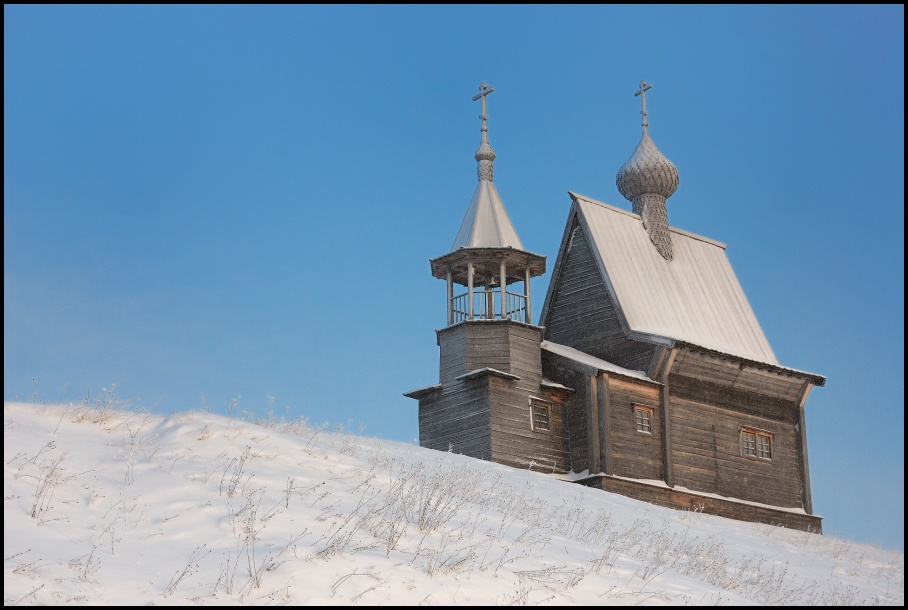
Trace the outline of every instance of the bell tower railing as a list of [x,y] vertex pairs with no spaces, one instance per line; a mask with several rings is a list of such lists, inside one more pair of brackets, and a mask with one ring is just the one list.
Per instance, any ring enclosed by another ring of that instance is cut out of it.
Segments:
[[545,273],[545,257],[512,248],[462,248],[442,257],[431,260],[433,275],[440,279],[445,279],[447,286],[446,305],[448,326],[469,321],[496,320],[510,320],[532,325],[533,319],[531,293],[531,278]]
[[505,310],[501,311],[501,288],[492,288],[490,289],[474,289],[472,316],[469,304],[469,293],[465,292],[451,297],[449,306],[452,313],[452,323],[457,323],[468,320],[482,320],[507,319],[531,324],[528,315],[526,295],[505,290]]

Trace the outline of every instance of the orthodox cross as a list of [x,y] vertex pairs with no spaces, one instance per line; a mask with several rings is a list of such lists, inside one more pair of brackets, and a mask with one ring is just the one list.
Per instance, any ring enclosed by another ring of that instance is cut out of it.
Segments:
[[643,117],[642,125],[645,129],[648,125],[647,118],[646,104],[645,99],[645,92],[653,87],[651,85],[642,80],[640,84],[640,90],[636,91],[634,96],[641,96],[642,100],[642,109],[641,113]]
[[482,100],[482,108],[480,117],[483,121],[481,131],[486,132],[488,131],[486,120],[488,119],[486,112],[486,96],[495,90],[494,87],[490,87],[483,81],[479,87],[480,93],[473,96],[472,101]]

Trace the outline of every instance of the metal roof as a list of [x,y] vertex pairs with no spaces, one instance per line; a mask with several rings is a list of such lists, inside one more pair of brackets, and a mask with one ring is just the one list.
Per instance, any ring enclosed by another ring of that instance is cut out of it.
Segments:
[[455,251],[463,247],[468,248],[492,248],[511,247],[523,251],[523,247],[494,184],[491,180],[479,180],[476,189],[451,250]]
[[724,244],[670,227],[675,256],[671,261],[664,259],[653,246],[638,215],[574,193],[570,193],[581,223],[592,242],[594,253],[609,291],[627,327],[632,333],[679,340],[724,353],[778,366],[778,362],[761,328],[726,255]]

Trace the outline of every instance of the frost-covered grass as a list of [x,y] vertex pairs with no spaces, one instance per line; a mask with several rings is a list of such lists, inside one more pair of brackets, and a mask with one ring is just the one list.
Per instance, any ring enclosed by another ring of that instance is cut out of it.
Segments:
[[193,411],[164,417],[126,408],[110,394],[92,405],[4,404],[4,603],[9,605],[62,604],[276,604],[533,605],[537,604],[810,605],[904,605],[904,554],[840,539],[690,512],[673,511],[525,471],[404,444],[363,437],[301,420],[262,419],[229,417]]

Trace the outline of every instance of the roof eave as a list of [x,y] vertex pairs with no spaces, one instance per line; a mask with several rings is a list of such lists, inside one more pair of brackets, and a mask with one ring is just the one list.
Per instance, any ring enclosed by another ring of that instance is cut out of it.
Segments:
[[825,386],[826,380],[824,376],[779,365],[764,362],[717,350],[681,340],[673,340],[675,347],[709,355],[717,358],[734,362],[747,366],[776,373],[782,375],[799,378],[809,382],[813,385],[819,387]]

